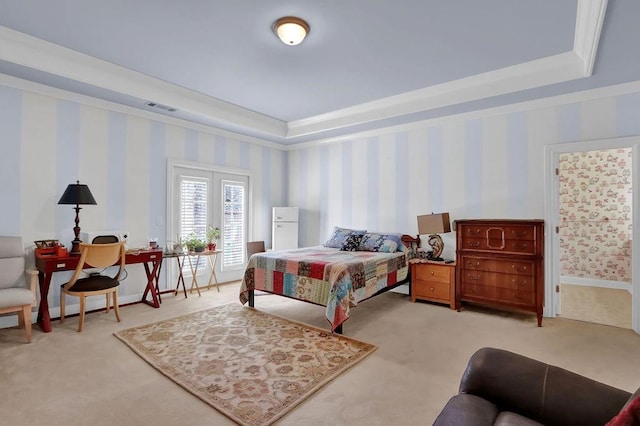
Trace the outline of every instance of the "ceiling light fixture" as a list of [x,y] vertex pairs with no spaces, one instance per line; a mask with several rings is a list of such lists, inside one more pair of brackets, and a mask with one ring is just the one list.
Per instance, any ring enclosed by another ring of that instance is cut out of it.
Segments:
[[307,22],[300,18],[291,16],[287,16],[276,20],[272,27],[272,29],[282,42],[288,45],[298,45],[304,40],[310,29]]

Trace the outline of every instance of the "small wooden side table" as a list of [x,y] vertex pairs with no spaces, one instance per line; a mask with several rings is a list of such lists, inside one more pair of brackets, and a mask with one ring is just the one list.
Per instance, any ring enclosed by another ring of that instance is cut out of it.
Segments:
[[450,309],[455,309],[455,263],[449,263],[432,261],[421,259],[410,259],[411,269],[411,301],[415,303],[416,299],[440,303],[445,303],[449,305]]
[[[192,294],[195,287],[199,296],[201,296],[200,292],[200,288],[197,281],[197,272],[201,257],[206,256],[211,270],[208,281],[207,288],[211,288],[214,283],[219,293],[219,285],[215,270],[215,265],[219,254],[223,252],[220,250],[211,250],[213,251],[193,252],[189,252],[188,255],[189,262],[192,274],[192,281],[190,291]],[[191,260],[194,256],[196,258],[195,263]]]

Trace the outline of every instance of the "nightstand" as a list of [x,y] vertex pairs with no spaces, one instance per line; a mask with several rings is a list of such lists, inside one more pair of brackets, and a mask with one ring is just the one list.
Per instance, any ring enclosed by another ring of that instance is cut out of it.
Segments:
[[416,259],[411,259],[411,299],[414,303],[417,299],[434,302],[449,304],[451,309],[455,309],[455,263],[447,263]]

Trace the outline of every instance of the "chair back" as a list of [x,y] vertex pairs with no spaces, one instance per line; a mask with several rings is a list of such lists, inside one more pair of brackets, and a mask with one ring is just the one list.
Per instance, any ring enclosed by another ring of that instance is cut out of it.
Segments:
[[25,262],[24,249],[21,237],[4,236],[0,236],[0,289],[2,289],[25,286]]
[[265,245],[264,241],[254,241],[252,242],[247,242],[247,259],[251,258],[252,254],[258,253],[265,252]]
[[78,280],[83,270],[85,264],[97,268],[104,268],[114,266],[120,259],[118,272],[113,278],[118,281],[125,267],[126,253],[124,242],[118,242],[107,244],[92,244],[80,243],[80,250],[81,254],[74,274],[68,283],[64,285],[65,290],[70,290]]
[[98,244],[90,244],[80,243],[81,258],[79,264],[83,262],[92,267],[101,268],[112,266],[119,260],[124,264],[125,256],[124,242],[116,242],[118,243]]

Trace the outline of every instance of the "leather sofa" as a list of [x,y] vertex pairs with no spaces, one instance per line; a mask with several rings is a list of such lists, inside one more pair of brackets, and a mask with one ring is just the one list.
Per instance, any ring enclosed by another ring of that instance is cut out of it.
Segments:
[[640,389],[633,394],[595,381],[567,370],[510,352],[493,348],[482,348],[471,357],[462,377],[458,394],[451,398],[435,421],[434,425],[548,425],[635,425],[640,423]]

